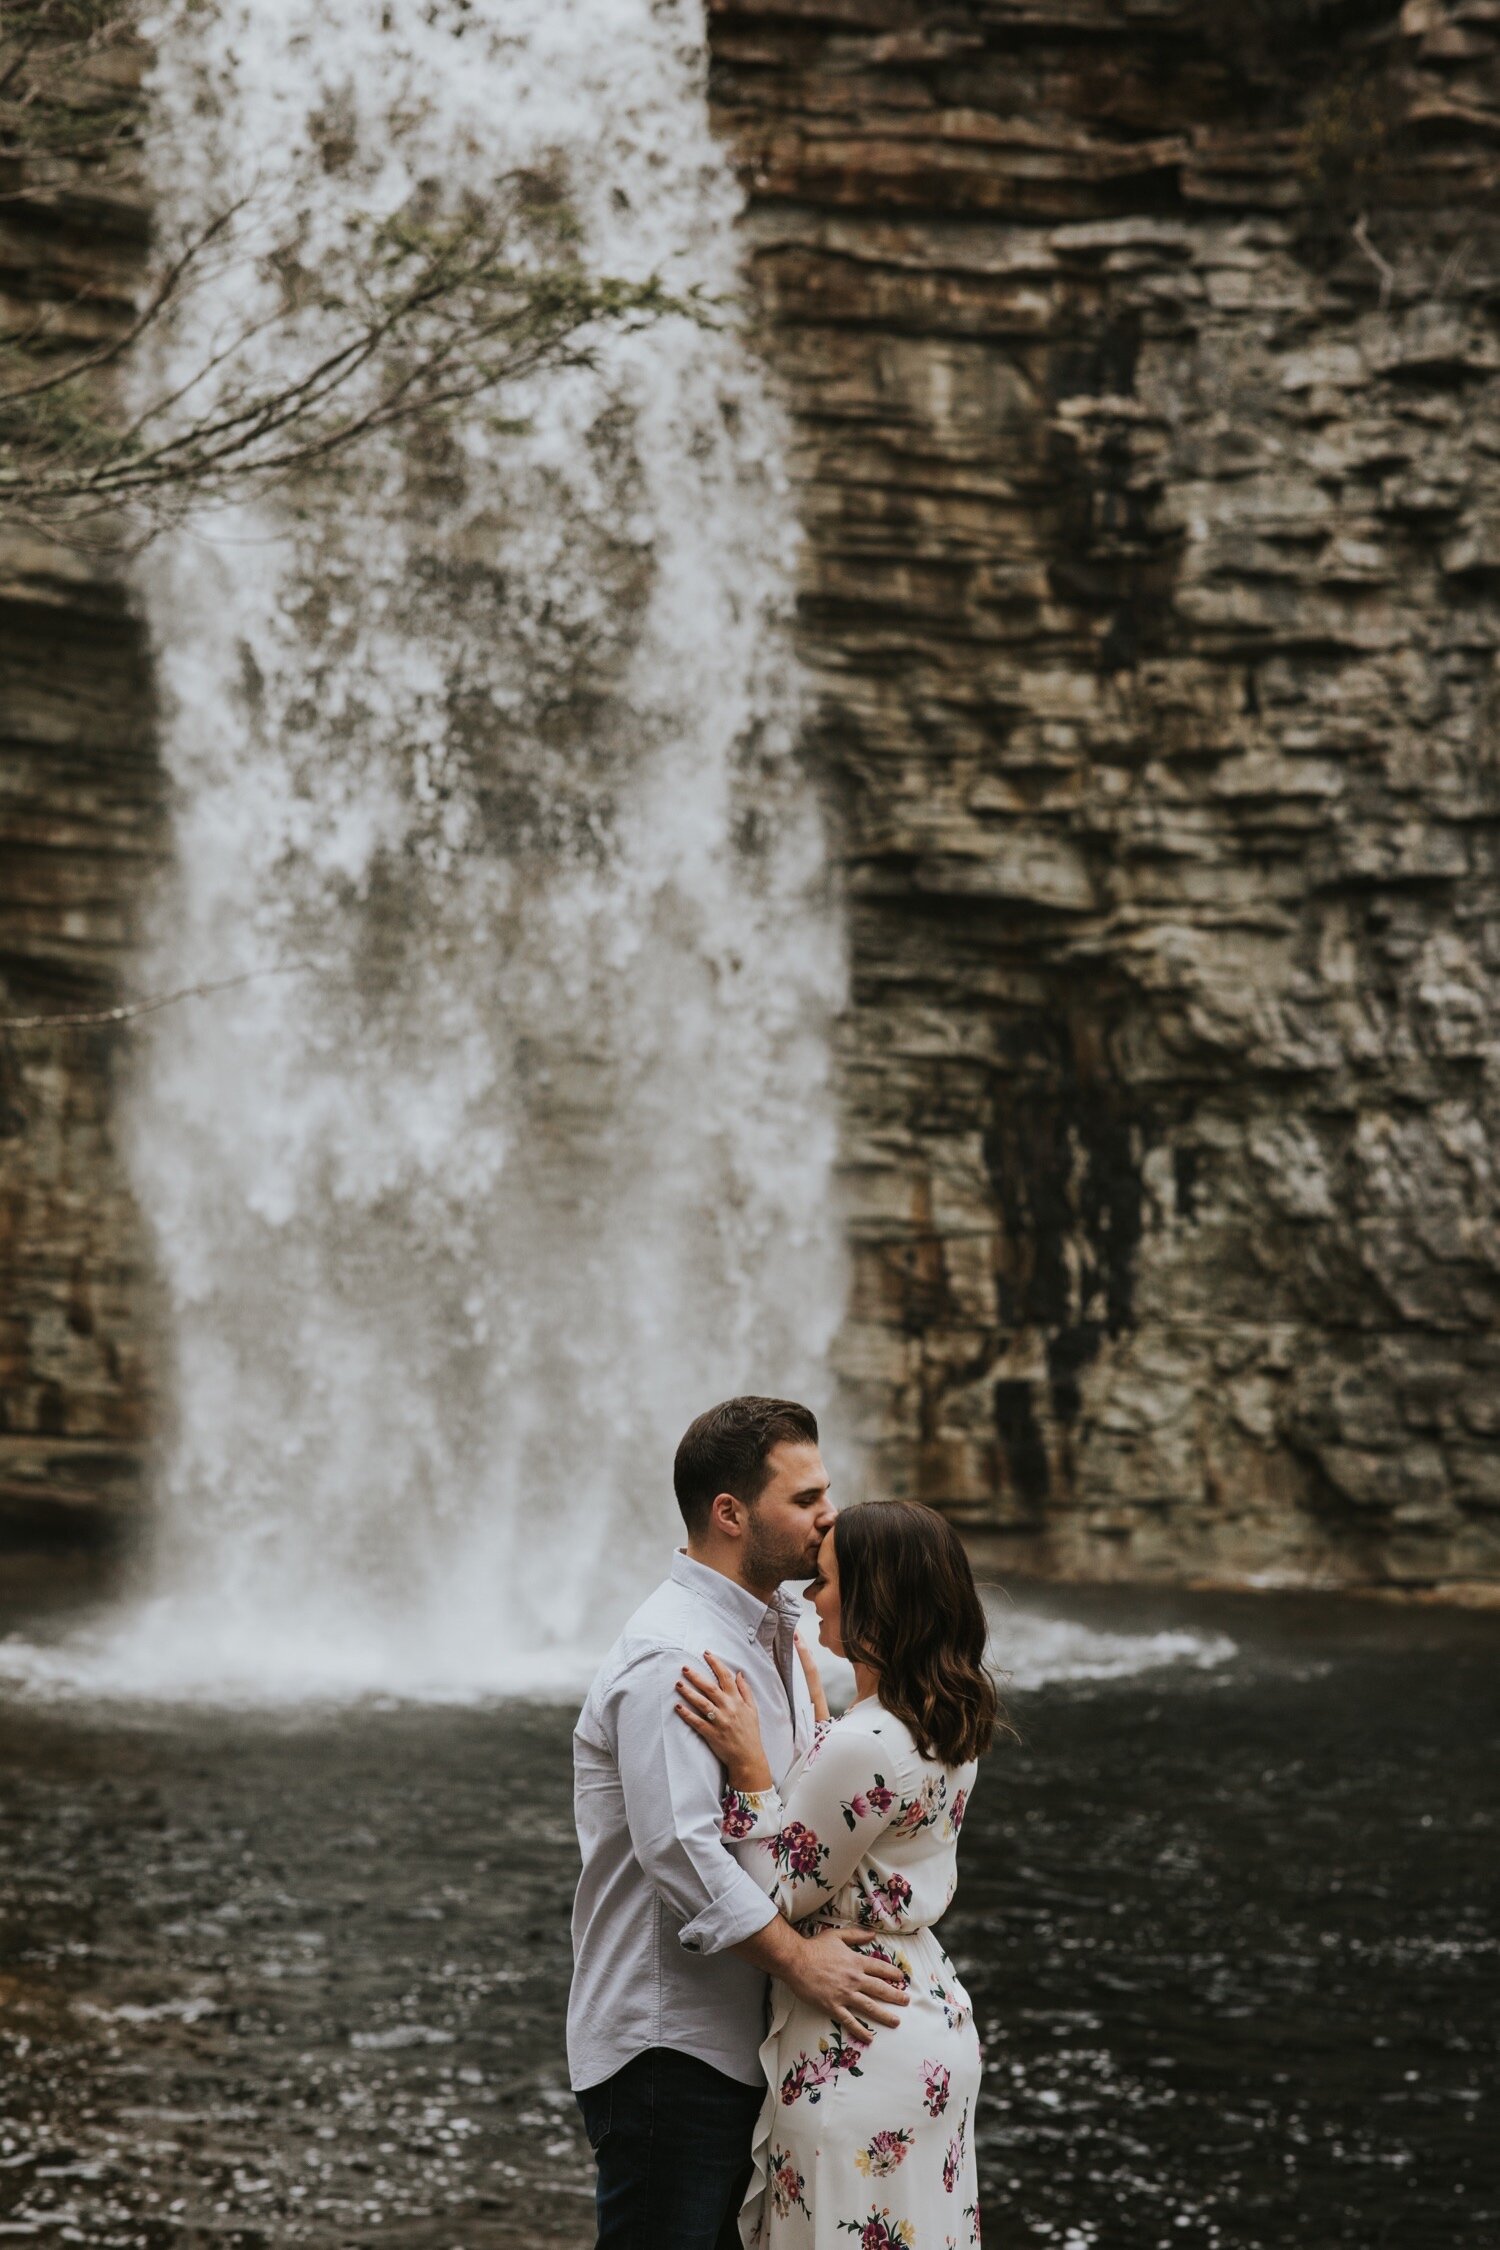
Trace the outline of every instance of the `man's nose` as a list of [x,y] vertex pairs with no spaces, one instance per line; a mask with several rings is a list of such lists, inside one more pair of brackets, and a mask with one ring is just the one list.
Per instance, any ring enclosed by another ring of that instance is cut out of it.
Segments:
[[820,1535],[825,1535],[832,1526],[836,1517],[836,1510],[829,1499],[825,1498],[814,1518],[814,1526]]

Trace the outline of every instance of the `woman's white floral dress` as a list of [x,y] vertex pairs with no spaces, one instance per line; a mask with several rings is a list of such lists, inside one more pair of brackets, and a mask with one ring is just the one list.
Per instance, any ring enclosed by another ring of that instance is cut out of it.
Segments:
[[922,1757],[907,1726],[870,1697],[818,1729],[811,1748],[774,1792],[725,1794],[725,1835],[763,1844],[751,1865],[782,1912],[807,1930],[831,1926],[869,1929],[870,1949],[899,1966],[909,2001],[894,2028],[877,2027],[870,2045],[860,2045],[775,1982],[770,2029],[762,2051],[769,2092],[756,2132],[754,2176],[740,2219],[743,2242],[762,2250],[962,2250],[980,2242],[973,2120],[980,2083],[980,2052],[970,2002],[932,1928],[950,1903],[956,1884],[956,1845],[976,1767],[947,1768]]

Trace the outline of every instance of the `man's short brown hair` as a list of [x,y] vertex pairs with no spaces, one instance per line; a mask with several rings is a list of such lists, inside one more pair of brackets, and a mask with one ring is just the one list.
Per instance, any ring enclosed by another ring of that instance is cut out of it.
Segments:
[[673,1479],[678,1504],[690,1537],[705,1529],[714,1498],[725,1491],[748,1505],[759,1497],[770,1477],[769,1454],[781,1442],[818,1444],[818,1425],[813,1412],[804,1405],[785,1399],[748,1396],[731,1399],[695,1418],[684,1435],[675,1455]]

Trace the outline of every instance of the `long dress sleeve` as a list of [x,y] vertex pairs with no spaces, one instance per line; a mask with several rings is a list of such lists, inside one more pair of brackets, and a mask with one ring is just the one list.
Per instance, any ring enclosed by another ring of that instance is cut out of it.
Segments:
[[879,1734],[833,1721],[820,1726],[813,1750],[791,1783],[785,1801],[776,1789],[759,1792],[725,1791],[721,1809],[724,1836],[760,1847],[741,1862],[787,1919],[798,1920],[812,1914],[847,1883],[875,1841],[894,1820],[901,1798],[901,1751],[892,1743],[888,1749]]

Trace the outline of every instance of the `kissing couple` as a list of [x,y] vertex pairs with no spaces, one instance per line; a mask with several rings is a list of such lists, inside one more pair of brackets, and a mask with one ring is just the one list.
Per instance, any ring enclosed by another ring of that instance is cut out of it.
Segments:
[[[973,2137],[982,2063],[971,2004],[933,1930],[955,1893],[957,1841],[977,1766],[998,1721],[983,1612],[961,1542],[941,1515],[911,1502],[868,1503],[834,1514],[814,1414],[792,1401],[744,1396],[694,1420],[677,1451],[673,1481],[687,1536],[666,1580],[633,1615],[593,1683],[575,1732],[575,1807],[583,1864],[573,1915],[574,1973],[568,2020],[569,2071],[597,2165],[597,2250],[874,2250],[959,2250],[980,2241]],[[853,1664],[856,1698],[833,1720],[783,1582],[807,1580],[823,1647]]]

